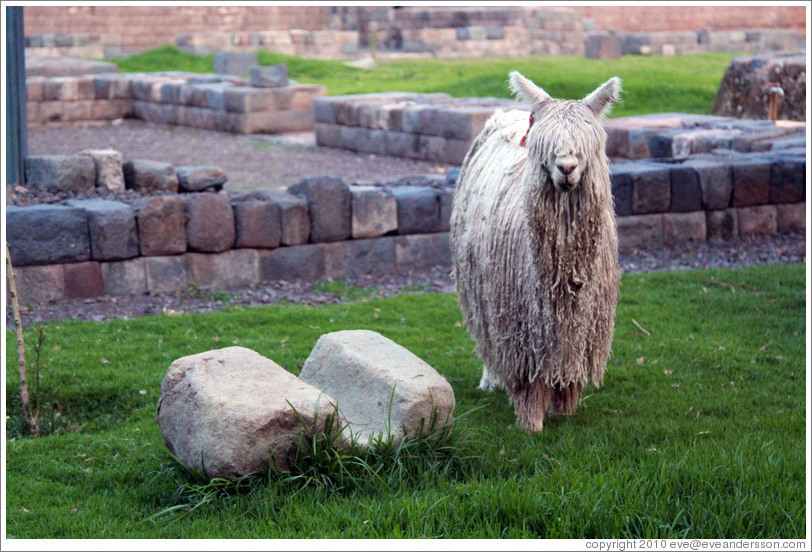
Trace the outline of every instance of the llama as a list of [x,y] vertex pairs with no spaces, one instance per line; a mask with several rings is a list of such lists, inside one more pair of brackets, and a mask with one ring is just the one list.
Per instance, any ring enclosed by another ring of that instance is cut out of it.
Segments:
[[464,159],[453,203],[450,230],[453,270],[461,312],[484,365],[480,389],[505,388],[520,425],[531,431],[541,431],[548,406],[554,414],[574,414],[586,384],[601,386],[612,341],[619,284],[616,225],[606,151],[606,134],[600,122],[619,96],[622,81],[615,76],[579,102],[557,100],[515,70],[508,79],[512,93],[532,107],[529,128],[527,111],[494,112],[475,139]]

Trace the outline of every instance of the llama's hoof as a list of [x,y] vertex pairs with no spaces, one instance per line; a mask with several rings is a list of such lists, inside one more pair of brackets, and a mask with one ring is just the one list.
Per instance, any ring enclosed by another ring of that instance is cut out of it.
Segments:
[[497,388],[497,382],[493,380],[487,370],[485,369],[481,378],[478,388],[481,390],[490,392]]

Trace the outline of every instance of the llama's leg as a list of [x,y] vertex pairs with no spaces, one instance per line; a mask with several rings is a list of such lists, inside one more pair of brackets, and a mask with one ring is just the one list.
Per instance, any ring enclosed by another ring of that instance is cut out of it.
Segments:
[[492,375],[487,365],[483,365],[483,371],[481,379],[479,385],[479,389],[486,391],[492,391],[498,387],[497,381],[495,379]]
[[575,413],[581,397],[583,389],[583,385],[578,383],[572,383],[567,386],[553,389],[552,394],[552,413],[562,415],[571,415]]
[[532,383],[528,383],[524,386],[517,389],[512,393],[512,400],[518,421],[526,430],[540,432],[543,428],[543,423],[546,410],[552,394],[552,389],[546,384],[539,380]]

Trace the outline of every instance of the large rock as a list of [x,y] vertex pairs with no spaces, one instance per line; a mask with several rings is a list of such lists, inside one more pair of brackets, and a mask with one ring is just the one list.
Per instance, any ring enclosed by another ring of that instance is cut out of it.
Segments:
[[397,206],[397,201],[388,189],[372,186],[350,186],[352,202],[352,235],[353,239],[378,237],[398,229]]
[[6,206],[6,237],[12,261],[15,266],[78,262],[90,259],[90,244],[86,211],[80,208],[49,204],[24,207]]
[[751,119],[764,119],[768,118],[769,100],[768,90],[775,82],[783,91],[783,97],[779,100],[778,119],[806,121],[806,62],[804,54],[781,54],[771,53],[757,56],[735,57],[726,70],[711,111],[711,114]]
[[186,222],[182,198],[176,195],[141,198],[132,203],[136,214],[140,254],[144,256],[160,256],[178,254],[186,251],[187,243]]
[[178,191],[185,192],[220,191],[228,179],[225,173],[219,167],[211,166],[180,166],[175,169],[178,179]]
[[280,243],[286,246],[306,244],[310,234],[310,218],[307,201],[284,190],[276,189],[261,189],[249,193],[242,197],[246,200],[254,199],[271,202],[279,207],[281,219],[281,228]]
[[185,196],[183,200],[184,211],[187,218],[186,228],[189,250],[203,252],[221,252],[233,247],[235,240],[234,212],[226,194],[204,192]]
[[377,437],[391,434],[396,444],[406,435],[415,435],[428,429],[433,420],[442,425],[451,418],[455,403],[453,391],[449,383],[428,364],[406,349],[378,333],[367,330],[345,330],[322,335],[303,366],[299,379],[321,389],[335,399],[342,415],[348,424],[353,437],[361,445],[370,445]]
[[176,193],[178,189],[178,177],[173,166],[164,162],[145,160],[134,160],[123,163],[123,170],[126,188],[134,190],[143,194],[152,194],[158,192],[167,192]]
[[96,181],[96,169],[91,158],[83,155],[37,155],[25,157],[25,180],[27,185],[35,188],[56,191],[86,192],[94,189]]
[[138,256],[138,237],[134,212],[130,206],[124,203],[100,199],[89,199],[85,200],[67,200],[66,205],[80,208],[86,211],[90,238],[92,260],[103,261],[121,260]]
[[314,243],[339,241],[348,239],[351,235],[351,214],[352,200],[349,188],[339,177],[310,177],[288,188],[290,193],[306,199],[310,216],[310,241]]
[[[170,366],[162,382],[157,414],[157,420],[167,447],[178,460],[191,469],[199,470],[209,477],[237,478],[248,474],[264,472],[269,465],[285,471],[288,467],[288,455],[297,442],[302,429],[317,433],[324,430],[325,419],[335,415],[335,401],[323,392],[301,380],[271,360],[243,347],[231,347],[178,358]],[[343,423],[338,422],[333,427],[342,427]]]

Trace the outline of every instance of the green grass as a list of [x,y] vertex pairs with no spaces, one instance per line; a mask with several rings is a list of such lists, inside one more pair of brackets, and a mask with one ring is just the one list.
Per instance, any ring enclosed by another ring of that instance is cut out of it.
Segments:
[[[327,85],[328,95],[338,95],[389,91],[444,92],[456,97],[510,97],[506,84],[509,71],[517,69],[540,85],[555,98],[582,98],[612,76],[620,76],[624,83],[623,101],[614,108],[612,116],[626,116],[660,112],[709,113],[725,70],[735,53],[719,53],[665,57],[625,56],[617,59],[603,60],[574,57],[458,58],[419,59],[382,62],[377,70],[371,71],[347,67],[340,61],[306,59],[260,50],[258,60],[261,65],[287,63],[290,77],[298,81]],[[213,55],[193,55],[172,46],[165,46],[126,58],[112,59],[122,72],[181,70],[199,72],[213,72]]]
[[[417,294],[319,307],[275,306],[208,314],[160,316],[100,323],[64,322],[43,324],[42,385],[63,421],[57,434],[20,439],[14,335],[7,332],[7,527],[12,538],[578,538],[608,537],[803,538],[805,529],[805,332],[805,265],[778,265],[736,270],[710,270],[627,275],[623,277],[614,346],[603,389],[589,388],[575,416],[548,419],[542,434],[529,434],[518,428],[504,392],[484,393],[476,389],[481,372],[452,294]],[[435,367],[453,386],[461,419],[449,442],[423,448],[410,465],[394,454],[366,460],[381,474],[380,481],[340,470],[334,475],[341,484],[319,484],[342,459],[320,451],[321,468],[307,468],[300,477],[276,478],[241,485],[201,482],[175,463],[163,443],[155,418],[161,380],[171,362],[181,356],[236,344],[252,348],[297,374],[320,334],[351,327],[373,329],[403,345]],[[32,359],[36,333],[29,328],[26,337]]]

